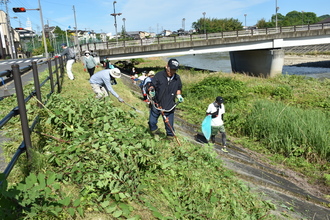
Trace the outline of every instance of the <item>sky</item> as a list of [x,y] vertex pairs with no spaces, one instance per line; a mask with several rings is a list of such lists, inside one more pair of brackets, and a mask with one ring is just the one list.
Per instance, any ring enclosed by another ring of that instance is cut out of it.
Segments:
[[[116,16],[117,24],[117,32],[120,33],[124,25],[127,32],[134,31],[142,31],[159,33],[163,30],[168,30],[175,31],[181,28],[188,30],[192,29],[192,23],[204,17],[203,13],[205,12],[205,18],[216,19],[234,18],[239,20],[244,25],[251,26],[256,24],[258,20],[263,19],[269,21],[272,15],[275,14],[276,4],[279,8],[278,13],[285,15],[292,10],[308,12],[314,12],[318,16],[330,14],[329,4],[329,0],[316,0],[312,1],[302,0],[198,0],[119,0],[113,1],[99,0],[7,0],[7,5],[12,27],[27,27],[26,23],[29,19],[32,24],[32,29],[39,33],[42,31],[41,26],[40,11],[36,10],[28,10],[24,13],[14,13],[12,7],[24,7],[27,9],[38,9],[40,1],[44,23],[50,26],[59,26],[62,30],[69,29],[73,30],[76,25],[79,30],[84,30],[93,31],[97,33],[110,33],[115,34],[114,17],[109,14],[114,13],[114,5],[116,13],[123,13],[119,16]],[[5,1],[0,1],[0,10],[6,11]]]

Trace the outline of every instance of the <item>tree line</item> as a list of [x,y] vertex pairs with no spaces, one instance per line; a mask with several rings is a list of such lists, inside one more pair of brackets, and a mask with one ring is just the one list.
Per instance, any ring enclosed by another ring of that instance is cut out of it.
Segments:
[[[209,33],[215,33],[219,32],[228,31],[243,30],[244,28],[243,24],[238,19],[230,18],[221,19],[213,18],[201,18],[192,23],[192,28],[195,29],[198,34]],[[304,25],[313,24],[322,21],[330,16],[329,14],[323,15],[318,17],[314,12],[304,12],[292,11],[284,15],[280,13],[277,13],[277,26],[279,27],[300,25]],[[263,18],[257,21],[254,27],[261,28],[272,28],[276,27],[276,15],[274,14],[268,22]]]

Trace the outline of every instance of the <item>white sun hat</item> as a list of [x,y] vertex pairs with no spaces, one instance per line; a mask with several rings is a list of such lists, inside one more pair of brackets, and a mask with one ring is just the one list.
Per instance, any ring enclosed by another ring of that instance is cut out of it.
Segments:
[[120,78],[121,77],[121,73],[119,69],[117,68],[113,68],[115,69],[110,69],[110,75],[115,78]]

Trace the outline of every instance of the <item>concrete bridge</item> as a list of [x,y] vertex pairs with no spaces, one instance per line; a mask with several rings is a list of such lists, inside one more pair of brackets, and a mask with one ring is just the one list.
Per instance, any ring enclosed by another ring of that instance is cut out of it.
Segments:
[[207,34],[169,37],[146,39],[127,41],[97,43],[81,45],[81,51],[90,50],[97,52],[101,59],[106,57],[112,60],[166,56],[174,56],[192,54],[219,52],[230,52],[232,71],[244,73],[255,76],[271,77],[282,73],[284,58],[284,52],[283,48],[289,47],[309,45],[330,44],[330,22],[323,24],[317,24],[274,28],[245,30]]

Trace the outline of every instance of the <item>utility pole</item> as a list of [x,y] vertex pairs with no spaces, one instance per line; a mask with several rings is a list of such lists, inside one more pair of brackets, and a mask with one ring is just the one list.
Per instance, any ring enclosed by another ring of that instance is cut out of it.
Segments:
[[117,29],[117,23],[116,16],[119,16],[123,13],[116,13],[115,6],[115,4],[118,2],[114,1],[113,3],[114,13],[110,14],[110,15],[114,16],[114,23],[116,35],[116,42],[118,46],[118,42]]
[[38,0],[39,7],[40,8],[36,10],[39,10],[40,14],[41,23],[42,27],[43,43],[44,43],[45,57],[48,58],[49,58],[47,45],[45,33],[44,26],[42,11],[41,7],[40,0]]
[[201,13],[203,14],[203,18],[204,28],[204,34],[206,34],[206,29],[205,22],[205,18],[206,12]]
[[80,57],[80,47],[78,35],[77,24],[76,17],[75,8],[73,4],[74,17],[75,23],[75,32],[76,38],[75,36],[76,40],[78,49],[78,52],[77,56],[79,60]]
[[13,37],[13,33],[12,28],[10,23],[10,19],[9,15],[8,10],[7,0],[4,0],[4,2],[6,9],[6,16],[7,30],[9,38],[10,45],[9,50],[12,59],[16,59],[16,54],[14,42]]

